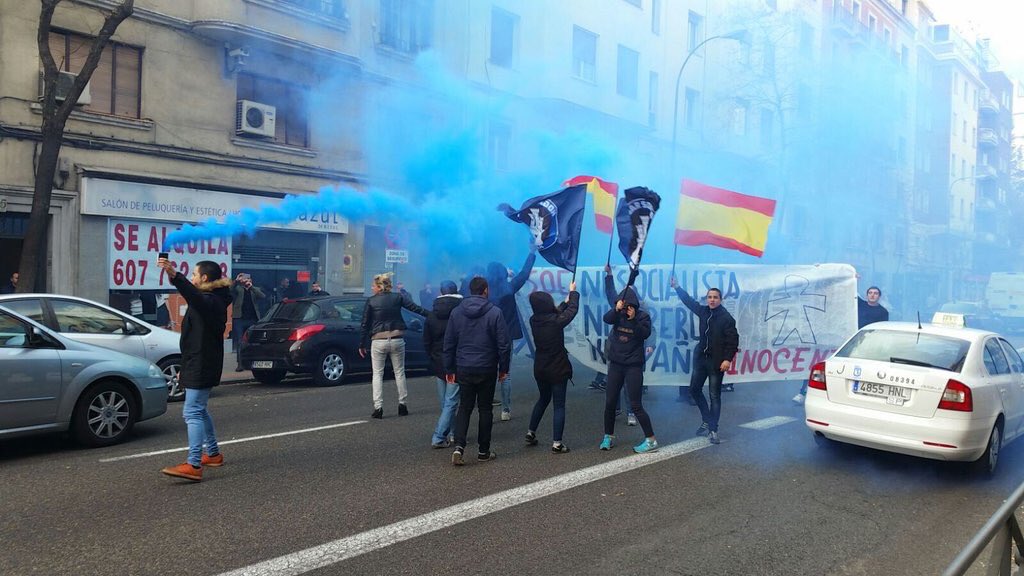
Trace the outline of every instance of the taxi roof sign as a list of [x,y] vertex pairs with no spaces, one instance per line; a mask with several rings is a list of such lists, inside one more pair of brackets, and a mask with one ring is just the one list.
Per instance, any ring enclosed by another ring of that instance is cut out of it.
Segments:
[[936,312],[932,319],[932,324],[953,327],[963,328],[967,326],[965,315],[961,314],[942,312]]

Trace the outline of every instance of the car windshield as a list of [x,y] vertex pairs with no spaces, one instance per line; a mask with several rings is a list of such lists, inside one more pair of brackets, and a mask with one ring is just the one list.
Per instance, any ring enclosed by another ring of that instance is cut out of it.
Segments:
[[271,320],[289,322],[303,322],[315,320],[319,317],[320,309],[317,305],[309,301],[286,301],[278,304],[272,312]]
[[968,340],[913,331],[878,330],[862,330],[836,353],[835,357],[841,357],[935,367],[954,372],[960,372],[971,344]]

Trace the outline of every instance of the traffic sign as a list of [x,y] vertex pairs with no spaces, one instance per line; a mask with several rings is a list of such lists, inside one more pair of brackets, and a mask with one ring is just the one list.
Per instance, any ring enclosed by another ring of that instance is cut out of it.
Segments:
[[385,263],[397,263],[404,264],[408,263],[408,250],[387,249],[385,255]]

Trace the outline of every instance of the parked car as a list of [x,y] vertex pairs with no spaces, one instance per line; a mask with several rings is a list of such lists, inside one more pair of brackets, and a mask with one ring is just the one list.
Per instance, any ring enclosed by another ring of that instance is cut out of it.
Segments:
[[[240,357],[243,368],[250,369],[258,381],[271,384],[280,382],[287,373],[311,374],[318,386],[338,385],[350,373],[371,371],[370,357],[362,358],[358,354],[362,316],[367,298],[359,296],[306,297],[277,303],[257,324],[248,329],[243,338]],[[406,326],[406,371],[429,370],[429,358],[422,344],[423,318],[403,310]]]
[[42,324],[48,328],[70,339],[107,348],[148,360],[158,366],[164,375],[169,401],[181,401],[184,397],[184,388],[180,386],[178,375],[180,364],[179,334],[147,323],[108,306],[79,297],[51,294],[12,294],[0,296],[0,305]]
[[1005,323],[1001,317],[994,314],[983,303],[967,301],[955,301],[942,304],[936,313],[953,314],[963,316],[965,322],[967,327],[996,332],[1001,333],[1005,333]]
[[0,438],[70,430],[77,441],[87,446],[105,446],[121,442],[127,438],[136,422],[156,417],[164,413],[167,407],[166,381],[161,370],[150,361],[67,338],[0,305],[0,410]]
[[973,462],[976,469],[984,474],[994,474],[1002,446],[1020,435],[1024,429],[1024,361],[1008,341],[997,333],[957,326],[893,322],[884,322],[867,325],[852,336],[832,357],[811,367],[805,404],[806,422],[820,444],[832,440],[932,459]]

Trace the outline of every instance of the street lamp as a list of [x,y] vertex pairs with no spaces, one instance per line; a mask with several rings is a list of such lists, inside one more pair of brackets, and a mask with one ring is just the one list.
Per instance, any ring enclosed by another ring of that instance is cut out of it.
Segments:
[[691,49],[685,58],[678,72],[675,87],[674,109],[673,114],[672,149],[672,167],[674,171],[676,163],[676,156],[678,125],[678,107],[680,83],[683,72],[690,58],[707,43],[713,40],[720,39],[729,39],[743,42],[747,35],[747,31],[742,29],[723,34],[709,37],[704,40]]

